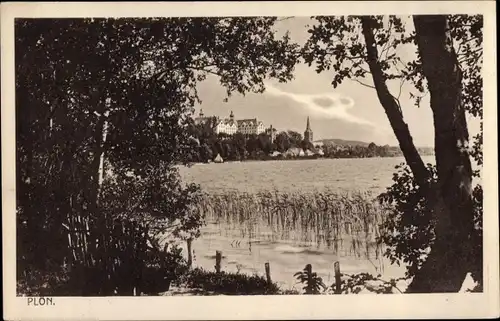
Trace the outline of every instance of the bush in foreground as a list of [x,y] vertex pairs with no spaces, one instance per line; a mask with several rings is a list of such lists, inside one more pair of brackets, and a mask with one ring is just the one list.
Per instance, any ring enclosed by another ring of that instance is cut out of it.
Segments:
[[214,294],[237,295],[264,295],[279,294],[280,290],[276,283],[268,283],[265,278],[257,275],[248,275],[236,273],[228,273],[223,271],[219,273],[212,271],[207,271],[201,268],[195,268],[186,275],[184,277],[183,283],[190,288],[199,288],[206,292]]

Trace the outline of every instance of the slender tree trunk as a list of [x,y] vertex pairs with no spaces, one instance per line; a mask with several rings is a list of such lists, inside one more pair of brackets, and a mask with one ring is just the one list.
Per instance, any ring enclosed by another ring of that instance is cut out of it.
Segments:
[[426,262],[418,272],[408,290],[410,292],[459,292],[469,268],[469,256],[471,252],[471,236],[473,232],[472,188],[472,169],[467,147],[469,138],[464,110],[461,100],[461,87],[462,75],[452,43],[448,28],[446,16],[414,16],[418,47],[422,63],[423,73],[427,80],[431,99],[431,108],[434,116],[436,161],[438,177],[437,204],[434,212],[436,238]]
[[109,223],[108,218],[102,210],[100,202],[104,173],[105,145],[107,129],[107,117],[109,110],[109,87],[112,77],[112,72],[108,67],[108,62],[112,59],[111,54],[112,42],[110,38],[113,33],[113,21],[107,21],[105,27],[108,36],[104,42],[106,48],[103,55],[97,58],[96,64],[104,68],[103,80],[96,87],[95,98],[97,102],[97,106],[96,110],[98,117],[93,134],[94,141],[93,152],[93,158],[91,162],[91,171],[90,206],[94,221],[96,225],[95,230],[98,241],[98,248],[93,249],[98,255],[100,259],[94,269],[98,270],[98,278],[95,283],[100,283],[98,286],[99,292],[108,295],[113,294],[114,286],[112,278],[112,259],[111,248],[109,247],[110,237],[108,229]]
[[362,30],[365,40],[367,52],[367,60],[379,100],[388,118],[395,135],[397,138],[401,149],[407,163],[410,167],[416,179],[420,186],[426,186],[430,174],[425,165],[415,146],[407,124],[405,123],[401,109],[399,104],[390,92],[387,86],[385,76],[378,62],[378,52],[373,32],[373,28],[374,20],[368,16],[361,17]]
[[110,250],[108,247],[109,239],[108,222],[100,207],[100,199],[102,179],[102,166],[104,159],[104,149],[103,142],[105,135],[105,128],[106,122],[104,112],[106,106],[103,98],[99,103],[99,116],[93,133],[94,137],[93,156],[90,166],[91,174],[89,193],[89,201],[90,217],[95,225],[94,231],[97,244],[90,250],[97,255],[98,259],[95,266],[90,266],[92,271],[96,271],[98,275],[93,276],[92,286],[99,289],[92,291],[97,291],[106,295],[111,295],[112,291],[109,278],[110,274],[109,270],[110,268],[109,260]]

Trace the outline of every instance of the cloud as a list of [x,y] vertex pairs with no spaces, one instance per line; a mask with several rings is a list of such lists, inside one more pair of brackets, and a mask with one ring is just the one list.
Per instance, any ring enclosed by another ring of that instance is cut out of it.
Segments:
[[265,85],[266,89],[265,93],[278,97],[282,96],[298,102],[301,107],[306,109],[310,113],[317,117],[338,119],[357,124],[367,125],[378,128],[375,124],[367,120],[351,114],[347,111],[354,106],[354,100],[349,97],[341,95],[337,93],[328,93],[312,95],[313,94],[296,94],[283,91],[267,83]]
[[336,105],[336,101],[328,97],[320,97],[318,98],[313,98],[313,102],[322,107],[326,108],[333,107]]

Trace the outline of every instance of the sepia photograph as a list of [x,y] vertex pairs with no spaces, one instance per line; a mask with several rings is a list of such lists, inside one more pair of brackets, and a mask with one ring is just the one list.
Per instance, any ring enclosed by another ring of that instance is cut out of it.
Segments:
[[[138,297],[245,297],[322,298],[361,297],[393,298],[415,294],[492,295],[498,299],[498,280],[485,273],[498,272],[498,251],[486,265],[483,188],[492,198],[489,176],[497,184],[497,169],[484,173],[483,158],[488,158],[483,135],[489,125],[490,144],[496,135],[496,121],[487,126],[483,111],[496,109],[496,101],[486,105],[485,85],[496,87],[494,81],[485,82],[486,31],[495,38],[494,30],[486,30],[484,14],[476,12],[395,14],[279,14],[255,15],[111,16],[61,17],[14,17],[12,29],[12,117],[4,118],[7,103],[2,102],[2,148],[7,120],[12,120],[13,164],[7,169],[2,149],[2,171],[16,176],[13,185],[1,184],[5,202],[4,186],[13,186],[11,249],[15,258],[15,296],[27,305],[54,306],[60,298]],[[488,210],[497,217],[497,203]],[[498,303],[487,310],[498,314]]]

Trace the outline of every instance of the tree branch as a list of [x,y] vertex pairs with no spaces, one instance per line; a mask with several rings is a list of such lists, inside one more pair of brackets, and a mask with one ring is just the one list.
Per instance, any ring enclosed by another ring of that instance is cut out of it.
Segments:
[[357,79],[350,79],[364,86],[372,89],[376,89],[376,87],[371,85],[366,84],[362,82]]
[[458,63],[461,64],[465,62],[468,62],[470,65],[471,61],[473,63],[477,63],[482,57],[482,52],[481,54],[475,57],[469,57],[462,59],[458,60]]
[[401,95],[402,91],[402,88],[404,84],[405,80],[402,76],[400,83],[399,91],[398,95],[396,99],[397,99],[399,105],[399,99]]
[[406,161],[410,167],[417,182],[422,187],[426,186],[430,174],[426,167],[413,142],[408,126],[404,121],[400,106],[388,89],[383,71],[377,59],[378,55],[377,47],[373,31],[374,20],[371,17],[361,16],[362,32],[365,39],[367,54],[367,62],[371,71],[378,98],[385,111],[390,123],[397,138]]
[[456,55],[461,55],[474,54],[480,52],[481,52],[481,56],[482,54],[483,48],[481,47],[479,47],[475,49],[468,52],[460,53]]
[[370,74],[372,73],[368,70],[362,67],[359,61],[356,61],[356,59],[361,59],[363,62],[366,61],[367,58],[362,56],[354,57],[347,56],[344,58],[346,58],[352,62],[354,67],[354,65],[359,68],[364,72],[368,74]]
[[213,70],[209,69],[205,69],[205,67],[200,67],[188,66],[185,68],[203,72],[204,72],[215,75],[221,77],[223,75]]
[[389,44],[390,44],[391,35],[390,33],[392,29],[393,24],[392,20],[389,20],[390,24],[389,25],[389,29],[387,33],[388,33],[388,38],[382,49],[378,58],[377,57],[377,61],[380,61],[385,52],[385,59],[387,59],[388,52],[390,48]]
[[467,40],[463,41],[460,42],[458,47],[457,49],[457,53],[460,53],[462,48],[463,48],[464,45],[470,42],[475,40],[478,41],[476,40],[481,40],[481,39],[477,37],[473,37]]

